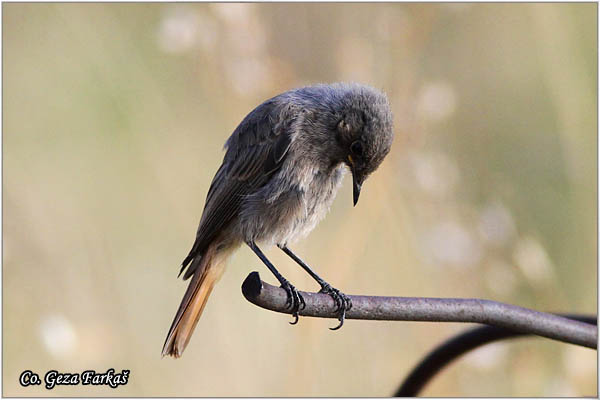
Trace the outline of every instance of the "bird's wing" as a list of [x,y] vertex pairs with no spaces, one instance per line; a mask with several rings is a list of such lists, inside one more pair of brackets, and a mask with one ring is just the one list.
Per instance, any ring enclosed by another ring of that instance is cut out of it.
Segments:
[[236,129],[226,143],[227,150],[222,164],[214,177],[208,192],[205,206],[192,250],[183,262],[181,272],[191,263],[183,278],[190,278],[200,263],[195,261],[200,258],[204,250],[222,229],[227,226],[238,213],[244,197],[262,187],[280,167],[285,159],[292,139],[291,128],[294,121],[289,112],[284,112],[275,98],[262,104],[250,113]]

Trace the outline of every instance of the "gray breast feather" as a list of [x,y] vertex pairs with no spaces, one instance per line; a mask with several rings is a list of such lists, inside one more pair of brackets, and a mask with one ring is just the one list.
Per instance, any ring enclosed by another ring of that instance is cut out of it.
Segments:
[[[242,205],[240,227],[244,238],[267,244],[287,244],[307,235],[326,214],[333,200],[341,182],[345,170],[343,166],[327,170],[315,169],[308,159],[290,158],[286,162],[270,182],[254,194],[248,196]],[[298,176],[304,175],[304,183],[300,186]]]

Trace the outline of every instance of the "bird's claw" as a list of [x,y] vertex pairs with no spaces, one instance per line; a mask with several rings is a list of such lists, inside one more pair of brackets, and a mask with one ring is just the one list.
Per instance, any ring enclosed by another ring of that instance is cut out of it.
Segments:
[[352,301],[348,296],[326,283],[324,283],[319,293],[328,294],[334,301],[336,305],[335,311],[339,313],[338,319],[340,322],[337,326],[333,328],[328,328],[331,330],[337,330],[341,328],[344,324],[346,311],[350,310],[352,306]]
[[291,325],[296,325],[299,319],[298,311],[305,308],[306,304],[305,301],[296,288],[287,281],[286,281],[280,286],[285,290],[287,294],[286,307],[292,311],[292,316],[294,317],[294,321],[290,322]]

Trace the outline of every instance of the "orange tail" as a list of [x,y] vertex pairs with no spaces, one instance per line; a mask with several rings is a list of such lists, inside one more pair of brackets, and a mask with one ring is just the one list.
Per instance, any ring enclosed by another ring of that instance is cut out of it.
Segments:
[[206,304],[208,298],[215,284],[221,276],[223,270],[222,266],[224,258],[222,253],[217,254],[215,250],[215,246],[211,245],[203,255],[191,281],[187,289],[168,334],[162,352],[162,356],[168,355],[177,358],[181,356],[190,339],[199,318]]

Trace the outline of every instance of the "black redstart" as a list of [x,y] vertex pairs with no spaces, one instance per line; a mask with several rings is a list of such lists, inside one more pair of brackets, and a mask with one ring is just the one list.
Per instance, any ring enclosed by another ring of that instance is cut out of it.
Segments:
[[340,327],[351,304],[348,297],[324,281],[287,247],[289,243],[308,234],[324,216],[332,202],[348,166],[353,178],[353,201],[356,206],[363,181],[378,167],[390,150],[393,139],[392,116],[387,99],[381,92],[363,85],[338,83],[327,85],[323,84],[288,91],[264,102],[246,116],[226,142],[226,155],[210,186],[193,247],[183,262],[180,273],[184,273],[184,279],[192,278],[165,341],[162,354],[180,357],[187,344],[214,285],[223,272],[225,259],[244,242],[249,246],[277,278],[288,294],[288,302],[297,323],[299,309],[304,305],[304,301],[295,288],[281,275],[260,250],[256,243],[271,245],[275,244],[306,270],[336,302],[339,313]]

